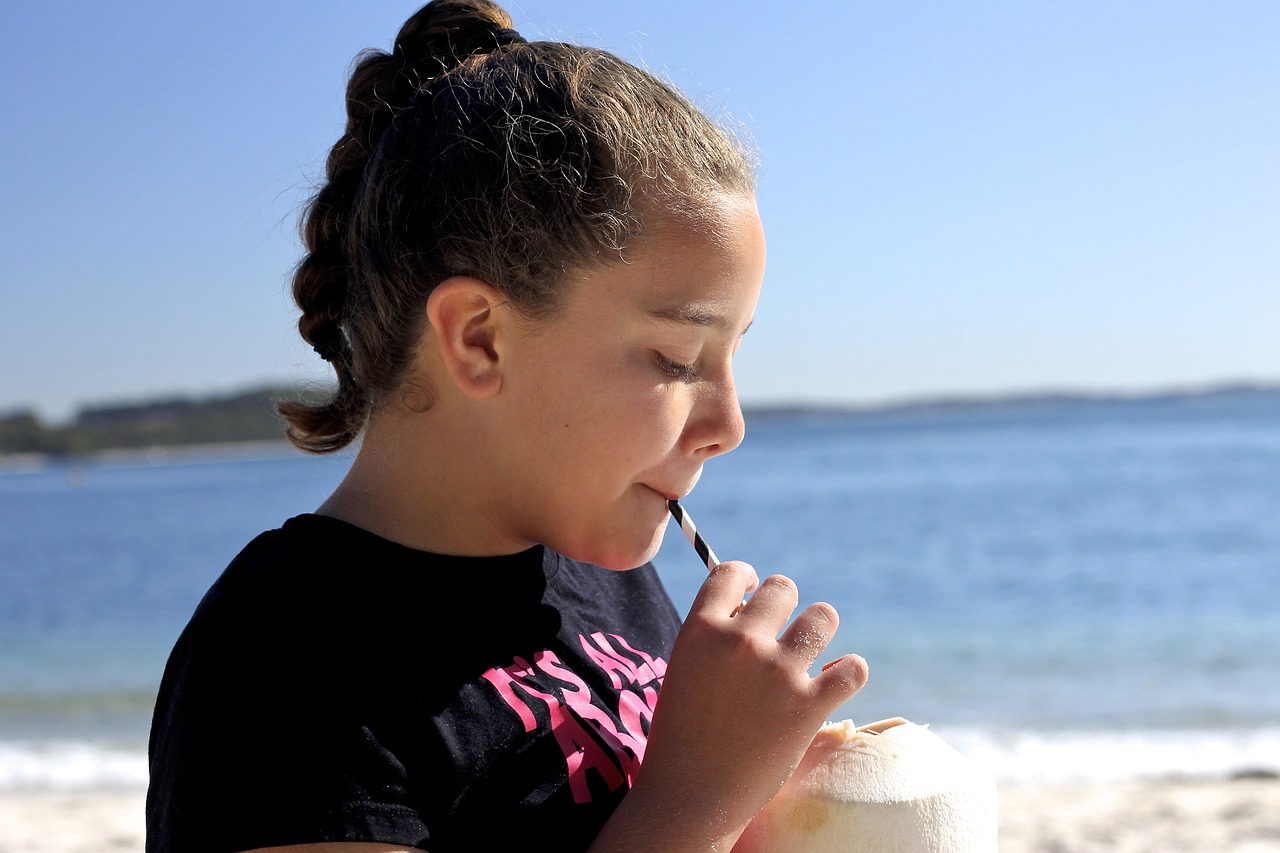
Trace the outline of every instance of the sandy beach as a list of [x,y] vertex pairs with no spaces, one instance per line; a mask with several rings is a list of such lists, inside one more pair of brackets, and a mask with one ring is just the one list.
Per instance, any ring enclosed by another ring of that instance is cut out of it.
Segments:
[[0,792],[0,853],[88,853],[92,851],[123,853],[143,850],[145,829],[144,822],[145,795],[142,791],[109,792],[48,793],[40,792]]
[[[1251,778],[1228,781],[1157,781],[1084,786],[1006,786],[1001,789],[1001,853],[1276,853],[1280,853],[1280,779]],[[0,853],[120,853],[143,850],[143,792],[0,793]]]
[[1002,786],[1000,790],[1000,853],[1225,853],[1280,853],[1280,779],[1261,778],[1224,781],[1157,781],[1068,786]]

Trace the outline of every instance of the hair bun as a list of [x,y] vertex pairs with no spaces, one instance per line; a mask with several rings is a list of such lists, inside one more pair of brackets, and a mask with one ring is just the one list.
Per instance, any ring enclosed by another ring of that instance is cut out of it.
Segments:
[[525,39],[514,29],[512,20],[503,8],[489,0],[433,0],[412,16],[403,26],[395,39],[394,54],[408,65],[415,66],[424,59],[434,59],[439,65],[436,74],[453,67],[472,54],[490,52],[504,45],[525,43]]

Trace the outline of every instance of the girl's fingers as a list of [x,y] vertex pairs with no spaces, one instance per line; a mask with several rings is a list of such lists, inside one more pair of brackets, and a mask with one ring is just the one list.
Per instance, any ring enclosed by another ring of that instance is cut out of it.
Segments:
[[[821,602],[808,606],[787,626],[798,600],[796,585],[784,576],[774,574],[761,583],[752,565],[739,561],[727,561],[716,567],[704,582],[690,609],[687,622],[697,618],[713,623],[730,616],[739,630],[777,637],[778,647],[782,654],[796,660],[807,670],[828,646],[839,624],[838,614],[831,605]],[[867,663],[857,654],[849,654],[828,663],[811,679],[815,697],[828,713],[858,692],[868,679]],[[743,597],[755,589],[754,595],[743,604]]]
[[764,580],[751,598],[743,604],[736,617],[742,624],[745,631],[756,627],[774,637],[782,630],[797,605],[798,599],[798,591],[795,584],[789,578],[779,575],[772,575]]
[[720,564],[710,572],[699,591],[690,609],[690,616],[731,616],[742,604],[744,597],[758,586],[758,577],[753,567],[741,561],[727,561]]
[[801,658],[806,668],[812,665],[827,646],[836,632],[839,622],[838,614],[832,606],[823,602],[819,602],[809,606],[799,614],[778,640],[784,650]]
[[813,680],[814,685],[821,699],[829,708],[828,714],[859,691],[867,682],[869,675],[869,669],[865,660],[857,654],[848,654],[827,663]]

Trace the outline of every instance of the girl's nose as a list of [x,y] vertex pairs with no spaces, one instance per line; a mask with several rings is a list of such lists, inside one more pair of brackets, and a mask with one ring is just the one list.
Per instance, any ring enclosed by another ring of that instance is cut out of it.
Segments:
[[731,451],[742,442],[745,432],[745,423],[732,376],[727,373],[724,380],[704,386],[692,413],[686,433],[687,450],[705,459]]

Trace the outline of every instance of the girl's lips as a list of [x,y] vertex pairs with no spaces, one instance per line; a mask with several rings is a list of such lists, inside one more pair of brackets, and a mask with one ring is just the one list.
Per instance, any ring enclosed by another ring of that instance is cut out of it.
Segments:
[[665,500],[679,500],[682,495],[681,493],[672,492],[646,484],[644,484],[645,486],[659,495]]
[[681,500],[690,494],[700,479],[701,473],[700,467],[692,476],[684,480],[685,485],[675,489],[666,488],[661,486],[648,483],[643,483],[646,487],[660,495],[666,500]]

